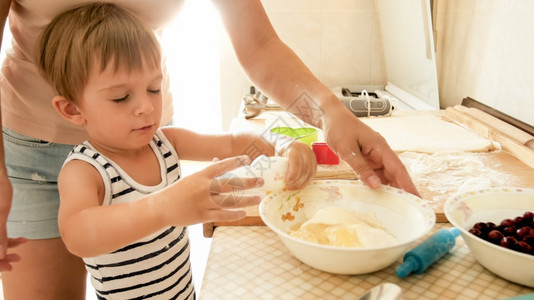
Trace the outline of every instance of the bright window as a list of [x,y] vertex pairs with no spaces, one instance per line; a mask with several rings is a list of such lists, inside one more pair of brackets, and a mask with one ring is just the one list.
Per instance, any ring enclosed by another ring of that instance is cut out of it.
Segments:
[[176,20],[164,34],[163,44],[168,54],[168,64],[171,77],[175,108],[174,119],[174,125],[201,132],[220,132],[222,128],[219,79],[219,46],[220,34],[222,27],[218,13],[209,0],[195,0],[193,1],[186,1],[181,13]]

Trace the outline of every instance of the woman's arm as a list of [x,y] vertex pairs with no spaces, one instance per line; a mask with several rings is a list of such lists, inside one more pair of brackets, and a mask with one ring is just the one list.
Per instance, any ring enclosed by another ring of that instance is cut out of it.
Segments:
[[[10,211],[12,199],[12,186],[9,180],[5,163],[5,156],[3,138],[0,138],[0,271],[8,271],[12,269],[12,263],[17,261],[21,258],[15,254],[7,254],[7,249],[14,247],[26,241],[24,238],[10,239],[7,236],[6,222]],[[7,18],[11,3],[11,0],[0,0],[0,50],[3,38],[3,34]],[[2,123],[1,112],[1,93],[0,96],[0,124]]]
[[[242,1],[238,0],[213,0],[219,10],[236,55],[241,65],[249,78],[260,90],[285,107],[297,108],[291,105],[305,92],[311,97],[320,101],[331,95],[335,97],[326,86],[319,81],[288,46],[280,40],[273,28],[259,0]],[[306,114],[291,110],[310,124],[321,128],[321,119],[319,115]],[[315,108],[319,109],[318,105],[325,104],[319,102],[315,104]]]
[[273,28],[259,0],[213,0],[219,10],[237,57],[250,80],[263,92],[306,122],[324,130],[326,140],[331,148],[357,172],[362,180],[370,187],[375,188],[382,183],[390,184],[414,194],[418,194],[403,164],[381,136],[351,114],[330,90],[317,79],[289,47],[280,40]]

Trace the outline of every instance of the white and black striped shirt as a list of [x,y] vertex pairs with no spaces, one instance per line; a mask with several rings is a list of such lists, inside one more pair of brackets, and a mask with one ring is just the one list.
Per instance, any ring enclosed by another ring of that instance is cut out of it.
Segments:
[[[113,252],[98,256],[84,259],[88,271],[91,275],[91,281],[99,299],[194,299],[195,295],[189,257],[190,249],[186,227],[169,227],[161,230]],[[106,192],[103,205],[110,205],[134,201],[146,195],[159,190],[171,184],[180,178],[181,172],[177,153],[159,129],[150,144],[157,157],[160,166],[162,182],[155,186],[147,186],[137,183],[115,163],[96,151],[89,142],[84,142],[73,149],[66,161],[75,160],[83,160],[94,166],[100,173],[103,179]]]

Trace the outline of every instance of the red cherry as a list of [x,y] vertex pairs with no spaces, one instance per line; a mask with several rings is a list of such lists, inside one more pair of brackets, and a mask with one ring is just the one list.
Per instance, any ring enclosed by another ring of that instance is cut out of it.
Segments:
[[519,228],[526,226],[530,226],[532,223],[532,219],[522,217],[518,217],[514,219],[516,222],[516,227]]
[[491,222],[478,222],[473,225],[469,232],[480,238],[509,249],[534,255],[534,212],[528,211],[519,216],[512,218],[514,219],[508,218],[503,220],[497,225]]
[[534,247],[534,234],[532,234],[525,236],[523,239],[523,241],[527,243],[533,247]]
[[487,230],[488,233],[493,230],[497,228],[497,225],[495,223],[491,222],[486,222]]
[[473,227],[479,229],[482,233],[487,232],[488,228],[488,225],[486,223],[482,222],[480,222],[476,223]]
[[515,223],[512,219],[505,219],[501,221],[500,225],[502,225],[504,227],[508,227],[516,224]]
[[469,230],[469,232],[478,237],[481,237],[482,233],[481,233],[480,229],[476,228],[473,228]]
[[488,233],[488,240],[493,243],[499,245],[500,243],[500,242],[504,236],[500,231],[496,230],[493,230]]
[[522,252],[524,253],[528,253],[532,252],[533,249],[532,246],[527,243],[523,241],[521,241],[517,243],[517,249]]
[[500,245],[502,246],[509,249],[514,250],[517,248],[517,240],[512,236],[506,236],[501,240]]
[[523,217],[523,219],[532,221],[533,219],[534,221],[534,213],[530,211],[528,211],[524,213],[522,217]]
[[518,240],[524,240],[524,236],[525,237],[529,235],[534,234],[534,229],[528,226],[524,226],[516,230],[516,234],[515,235]]
[[509,226],[505,227],[502,231],[503,235],[507,235],[511,236],[515,235],[516,231],[516,230],[515,226]]

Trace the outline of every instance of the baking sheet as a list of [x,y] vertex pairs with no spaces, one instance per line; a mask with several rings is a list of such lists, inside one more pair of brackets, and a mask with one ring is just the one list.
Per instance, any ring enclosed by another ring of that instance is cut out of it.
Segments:
[[495,146],[491,140],[480,136],[469,129],[449,121],[440,114],[417,114],[397,113],[390,117],[361,118],[361,120],[384,137],[392,149],[398,153],[410,151],[414,152],[431,153],[446,151],[485,152],[494,150]]

